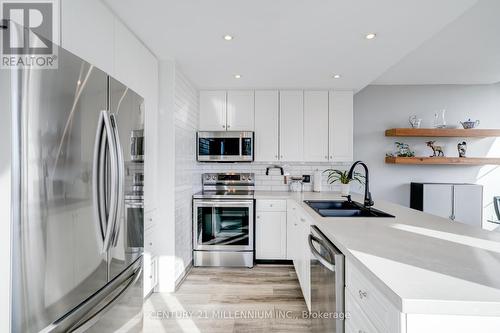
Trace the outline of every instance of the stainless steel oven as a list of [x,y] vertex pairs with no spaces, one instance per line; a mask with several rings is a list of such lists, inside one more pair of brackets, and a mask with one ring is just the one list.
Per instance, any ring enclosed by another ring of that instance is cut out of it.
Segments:
[[197,132],[197,160],[201,162],[252,162],[254,159],[254,132],[214,131],[216,132]]
[[254,221],[253,174],[204,174],[203,179],[203,191],[194,195],[193,204],[193,254],[195,266],[236,266],[253,267],[254,251]]

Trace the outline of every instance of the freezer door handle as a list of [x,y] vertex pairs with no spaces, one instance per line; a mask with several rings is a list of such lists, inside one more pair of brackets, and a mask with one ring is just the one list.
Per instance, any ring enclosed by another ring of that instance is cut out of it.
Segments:
[[[96,222],[98,222],[98,229],[99,233],[98,238],[100,244],[102,244],[101,253],[105,253],[109,250],[117,217],[119,204],[118,199],[120,190],[118,152],[112,118],[109,111],[104,110],[100,112],[94,150],[93,173],[93,188],[94,214]],[[107,177],[108,169],[110,174],[109,185]],[[107,199],[107,193],[109,193],[109,202]]]
[[142,274],[143,266],[143,257],[141,256],[124,271],[110,282],[97,293],[85,301],[65,315],[41,331],[40,333],[84,332],[95,323],[113,306],[121,299],[138,280]]
[[[314,242],[318,243],[321,246],[327,250],[328,250],[328,248],[320,239],[316,237],[311,234],[309,234],[308,239],[309,246],[312,254],[324,267],[333,272],[335,272],[335,263],[330,262],[329,260],[323,257],[315,247],[313,243]],[[329,251],[328,251],[330,255],[331,258],[333,258],[333,254]]]

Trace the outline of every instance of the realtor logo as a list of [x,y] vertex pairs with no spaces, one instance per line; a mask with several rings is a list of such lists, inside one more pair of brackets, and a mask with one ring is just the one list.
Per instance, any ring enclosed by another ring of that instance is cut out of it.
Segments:
[[57,68],[57,56],[54,52],[58,49],[53,46],[54,36],[54,17],[58,17],[54,13],[54,0],[25,2],[19,1],[5,0],[1,1],[2,17],[2,38],[1,63],[0,67],[5,68],[39,68],[43,69],[52,68]]

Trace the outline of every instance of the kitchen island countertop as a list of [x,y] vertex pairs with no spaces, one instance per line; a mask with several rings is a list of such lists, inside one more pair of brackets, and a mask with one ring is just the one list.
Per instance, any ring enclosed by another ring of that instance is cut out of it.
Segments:
[[[500,233],[483,230],[411,209],[403,206],[375,199],[375,208],[393,215],[396,218],[336,217],[322,217],[302,201],[307,200],[344,200],[338,193],[330,192],[313,193],[273,192],[255,191],[255,199],[284,199],[296,202],[315,225],[381,290],[400,312],[407,313],[487,316],[500,316]],[[353,194],[353,201],[363,202],[363,196]]]

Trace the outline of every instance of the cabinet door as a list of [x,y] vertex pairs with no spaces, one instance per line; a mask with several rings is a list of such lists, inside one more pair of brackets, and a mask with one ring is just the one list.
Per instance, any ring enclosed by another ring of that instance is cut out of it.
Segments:
[[257,212],[256,225],[256,259],[286,259],[286,235],[287,231],[286,220],[286,212]]
[[280,160],[285,161],[303,161],[303,91],[299,90],[294,91],[280,91]]
[[286,236],[287,240],[286,259],[291,260],[296,260],[298,256],[297,255],[298,249],[296,245],[298,238],[298,218],[296,214],[295,207],[291,207],[287,212],[287,229]]
[[227,91],[227,130],[232,131],[254,131],[254,91]]
[[[61,45],[66,49],[111,75],[114,75],[114,19],[114,15],[101,1],[95,0],[74,0],[70,1],[61,1],[61,25],[62,37]],[[89,17],[93,18],[90,25],[88,21]]]
[[310,162],[328,161],[329,159],[328,143],[329,139],[329,126],[328,122],[329,114],[329,101],[328,91],[304,91],[304,115],[303,119],[304,125],[304,160]]
[[200,130],[205,131],[226,131],[226,91],[200,91]]
[[330,91],[329,108],[329,157],[331,161],[340,162],[346,161],[348,162],[353,160],[353,91]]
[[482,197],[482,186],[478,185],[454,185],[454,211],[455,221],[467,224],[481,228],[482,226],[482,212],[483,208]]
[[310,223],[304,217],[300,217],[299,220],[298,239],[296,244],[297,244],[299,248],[300,262],[300,283],[303,295],[307,306],[310,311],[311,307],[310,276],[310,250],[308,241],[308,237],[310,232]]
[[423,211],[431,214],[450,219],[452,212],[452,194],[453,186],[448,184],[424,184],[424,196]]
[[276,161],[278,158],[278,118],[279,108],[278,91],[255,91],[255,98],[255,161]]

